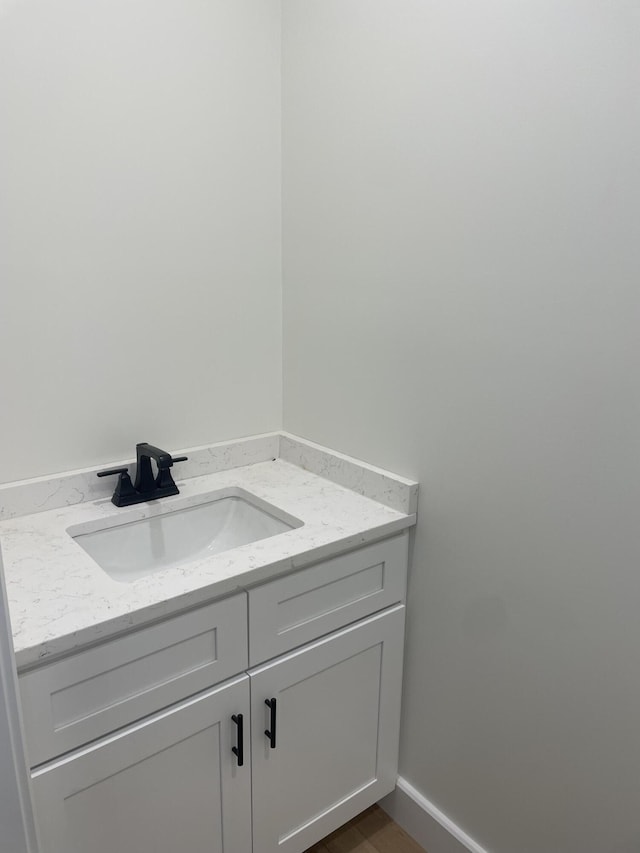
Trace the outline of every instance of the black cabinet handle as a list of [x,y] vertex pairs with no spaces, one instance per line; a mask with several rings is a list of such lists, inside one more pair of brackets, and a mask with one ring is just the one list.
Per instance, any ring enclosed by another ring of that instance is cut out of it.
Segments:
[[275,698],[265,699],[265,703],[270,709],[270,729],[265,730],[265,734],[269,740],[271,749],[276,749],[276,714],[277,702]]
[[243,766],[244,760],[243,726],[243,714],[238,714],[236,715],[232,715],[232,720],[237,726],[237,746],[232,747],[232,751],[237,757],[237,763],[238,767]]

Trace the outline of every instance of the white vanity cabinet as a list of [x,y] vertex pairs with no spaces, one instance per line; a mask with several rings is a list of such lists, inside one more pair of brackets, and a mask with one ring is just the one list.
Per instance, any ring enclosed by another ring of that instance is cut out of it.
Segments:
[[396,779],[400,712],[408,533],[402,534],[274,579],[233,595],[21,674],[21,688],[41,853],[229,853],[300,853],[392,790]]

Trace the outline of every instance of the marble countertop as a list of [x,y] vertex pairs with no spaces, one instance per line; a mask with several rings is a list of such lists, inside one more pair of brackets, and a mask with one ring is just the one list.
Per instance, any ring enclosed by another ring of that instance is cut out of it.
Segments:
[[[0,538],[17,664],[20,669],[66,653],[131,628],[211,600],[325,558],[399,532],[415,523],[415,512],[399,511],[281,458],[178,480],[181,495],[124,509],[115,508],[107,497],[11,518],[0,523]],[[70,536],[67,528],[94,522],[108,527],[123,511],[142,519],[170,511],[179,501],[233,487],[243,489],[303,522],[300,528],[152,574],[130,583],[117,581],[108,576]],[[304,452],[320,453],[309,445]]]

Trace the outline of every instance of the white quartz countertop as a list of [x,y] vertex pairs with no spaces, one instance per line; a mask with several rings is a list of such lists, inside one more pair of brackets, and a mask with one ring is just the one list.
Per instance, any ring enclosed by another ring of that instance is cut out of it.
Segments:
[[[353,548],[399,532],[415,523],[415,514],[402,513],[280,458],[178,481],[181,495],[120,510],[104,498],[9,519],[0,523],[0,538],[17,664],[22,669],[142,624],[202,603]],[[124,512],[142,519],[166,512],[186,498],[235,487],[243,489],[303,522],[302,527],[173,568],[165,569],[130,583],[112,580],[66,532],[71,527],[104,520],[106,526]]]

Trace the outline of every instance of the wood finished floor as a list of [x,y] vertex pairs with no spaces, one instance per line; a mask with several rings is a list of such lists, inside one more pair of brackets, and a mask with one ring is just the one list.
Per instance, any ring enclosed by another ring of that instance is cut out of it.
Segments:
[[370,808],[316,845],[308,849],[305,853],[427,853],[408,835],[377,805]]

